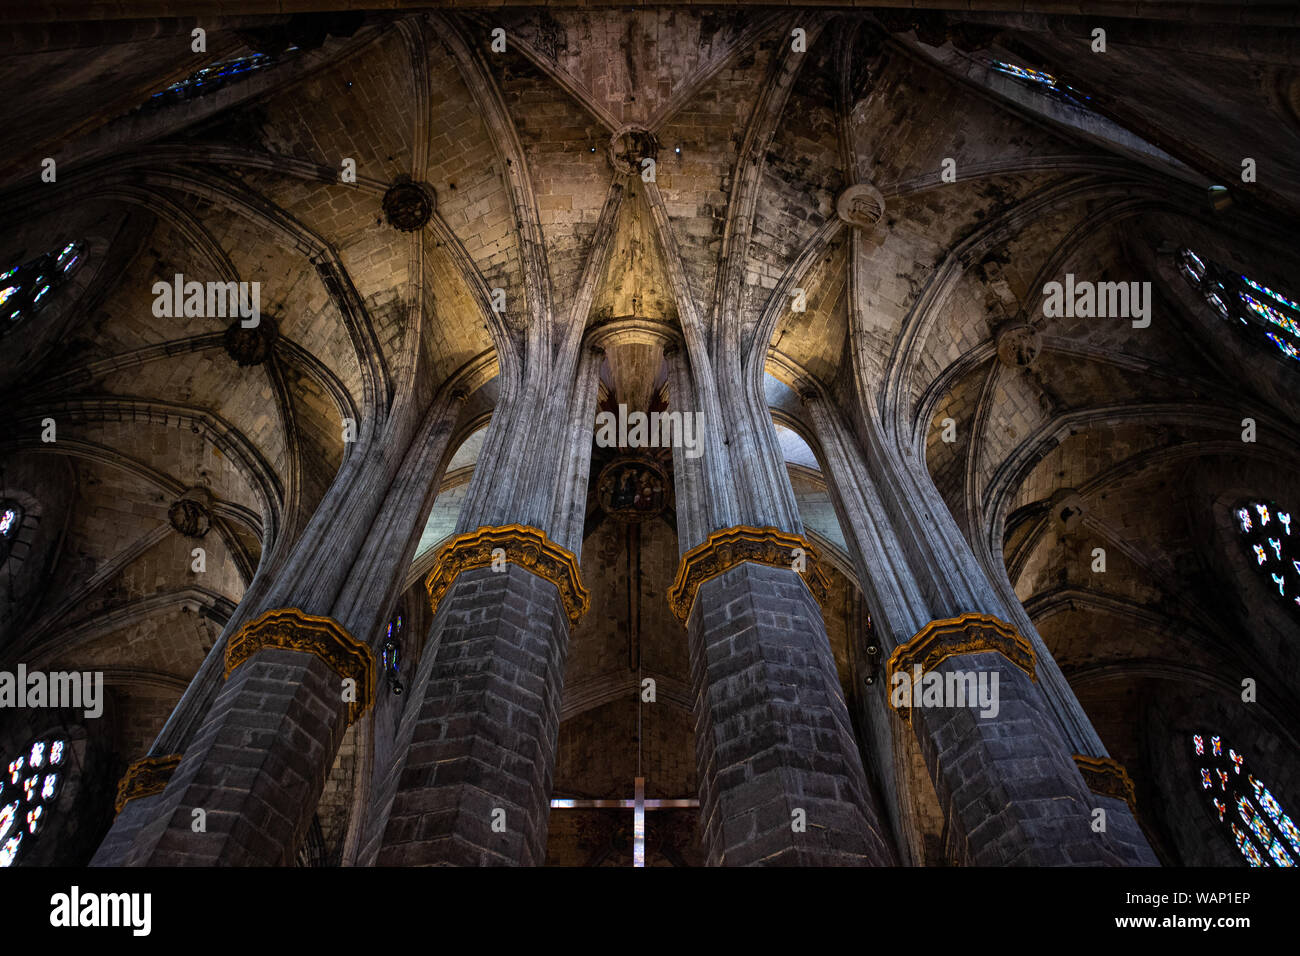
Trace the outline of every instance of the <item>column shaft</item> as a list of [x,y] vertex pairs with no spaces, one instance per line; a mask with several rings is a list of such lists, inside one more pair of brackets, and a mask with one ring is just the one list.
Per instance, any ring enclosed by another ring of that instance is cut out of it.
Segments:
[[378,823],[361,858],[383,865],[540,865],[545,859],[547,826],[569,626],[555,584],[511,563],[502,570],[483,568],[462,572],[439,605],[412,693],[420,705],[408,708],[399,730],[398,748],[406,748],[405,759],[396,761],[375,796],[392,808],[375,814]]
[[891,847],[881,834],[818,605],[794,571],[746,562],[700,585],[689,621],[690,656],[696,715],[696,744],[704,838],[709,865],[888,865],[894,861]]
[[[1135,861],[1135,850],[1090,827],[1096,802],[1073,763],[1074,744],[1059,713],[1081,710],[1038,634],[988,623],[1016,619],[957,527],[928,475],[917,475],[911,463],[882,437],[874,422],[863,423],[871,454],[865,455],[836,412],[818,392],[804,393],[842,522],[872,608],[875,631],[885,653],[918,649],[930,628],[947,621],[951,650],[980,650],[925,659],[923,671],[954,687],[967,686],[957,679],[973,676],[998,689],[995,708],[930,704],[909,708],[908,715],[948,822],[950,844],[962,863],[989,865],[1123,864]],[[1032,677],[989,643],[989,630],[1018,632],[1032,666]],[[885,680],[875,692],[890,700],[897,686]],[[1137,824],[1130,818],[1118,822],[1127,839]],[[908,665],[897,670],[910,679],[915,673]],[[887,740],[883,727],[872,736]],[[1127,817],[1127,807],[1114,812]]]
[[[406,571],[459,405],[440,395],[416,429],[408,417],[395,414],[386,433],[362,435],[273,581],[239,608],[244,624],[224,641],[222,668],[213,657],[201,669],[183,714],[166,730],[167,744],[184,741],[184,754],[162,795],[148,807],[150,819],[142,821],[142,807],[120,815],[95,861],[107,865],[290,865],[307,829],[345,728],[374,691],[373,654],[366,648]],[[198,706],[215,690],[214,700],[198,722]],[[232,646],[244,648],[237,658],[229,658]]]

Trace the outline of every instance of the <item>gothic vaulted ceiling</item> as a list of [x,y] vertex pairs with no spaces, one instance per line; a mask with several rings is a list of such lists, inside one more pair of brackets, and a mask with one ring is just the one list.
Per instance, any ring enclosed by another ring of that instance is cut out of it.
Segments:
[[[158,20],[164,5],[125,2],[126,18],[84,22],[35,13],[6,36],[0,95],[9,108],[0,158],[0,270],[79,241],[84,259],[38,311],[0,337],[2,497],[23,502],[31,540],[10,554],[0,581],[0,660],[104,669],[120,710],[116,744],[128,760],[144,752],[263,561],[274,561],[313,512],[345,456],[344,423],[404,382],[429,396],[453,380],[469,393],[459,435],[472,436],[491,415],[502,352],[532,317],[564,333],[620,318],[676,326],[685,292],[711,337],[763,358],[774,416],[812,450],[787,443],[805,522],[832,553],[842,547],[797,392],[816,384],[851,417],[879,413],[923,460],[976,551],[1000,562],[1111,750],[1137,775],[1153,759],[1135,728],[1140,708],[1170,682],[1233,686],[1240,660],[1269,661],[1297,622],[1254,577],[1221,513],[1249,495],[1298,502],[1296,361],[1220,319],[1177,272],[1176,251],[1188,247],[1300,299],[1300,48],[1286,12],[1261,4],[1205,39],[1177,14],[1085,19],[986,2],[950,15],[867,8],[531,6],[264,16],[233,3],[223,18]],[[180,275],[260,284],[263,334],[239,336],[228,319],[156,316],[154,283]],[[1103,281],[1151,281],[1150,326],[1093,317],[1043,317],[1043,286],[1067,273]],[[657,362],[631,348],[612,352],[602,378],[607,394],[644,407],[664,384]],[[450,533],[482,433],[450,467],[418,555]],[[423,229],[405,232],[382,206],[388,188],[409,178],[430,187],[435,212]],[[210,64],[264,52],[265,62],[210,89],[155,97]],[[879,221],[860,231],[836,212],[843,191],[870,182],[884,204]],[[638,136],[654,136],[654,188],[618,165]],[[201,539],[176,505],[193,488],[208,504]],[[1270,703],[1276,720],[1295,727],[1294,690]],[[1295,684],[1300,658],[1291,651],[1268,679]],[[998,69],[995,62],[1047,72],[1055,86]],[[851,288],[850,256],[865,257],[866,288]],[[1093,26],[1107,30],[1107,52],[1091,51]],[[1244,417],[1259,423],[1256,442],[1240,441]],[[1107,552],[1105,573],[1088,571],[1096,547]],[[192,50],[193,25],[206,27],[205,51]],[[492,289],[504,290],[505,315],[492,310]],[[665,644],[663,668],[685,673]],[[1219,5],[1185,3],[1213,19]],[[200,541],[207,570],[191,567]]]

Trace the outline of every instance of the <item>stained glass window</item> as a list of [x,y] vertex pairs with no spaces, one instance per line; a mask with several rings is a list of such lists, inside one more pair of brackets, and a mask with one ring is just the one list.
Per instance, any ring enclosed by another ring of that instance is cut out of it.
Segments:
[[1050,97],[1080,108],[1086,108],[1090,97],[1067,85],[1051,74],[992,58],[988,63],[993,70],[1012,77]]
[[1204,260],[1185,247],[1178,254],[1179,271],[1225,320],[1236,321],[1256,331],[1262,340],[1267,339],[1281,354],[1300,361],[1300,304],[1285,295],[1246,276],[1212,261]]
[[0,562],[4,561],[7,557],[21,525],[23,517],[23,510],[17,502],[10,500],[0,502]]
[[387,625],[385,641],[382,651],[382,667],[390,688],[394,694],[400,696],[404,691],[404,685],[400,679],[402,618],[399,613]]
[[274,55],[259,53],[218,61],[193,73],[189,76],[156,93],[144,104],[145,108],[157,107],[207,94],[216,90],[251,73],[264,69],[277,63],[285,56],[297,52],[298,47],[291,47],[283,53]]
[[84,259],[84,242],[70,241],[58,249],[46,253],[20,265],[13,266],[0,273],[0,336],[20,321],[37,313],[50,299],[51,293],[63,284]]
[[1293,534],[1292,514],[1273,503],[1255,501],[1243,504],[1234,510],[1234,522],[1243,540],[1248,561],[1257,569],[1269,590],[1290,607],[1300,612],[1300,525]]
[[1211,737],[1212,751],[1206,753],[1203,735],[1194,735],[1192,745],[1200,773],[1202,791],[1210,790],[1208,804],[1220,824],[1226,824],[1231,834],[1232,841],[1250,866],[1261,867],[1271,866],[1292,867],[1300,860],[1300,831],[1266,786],[1244,768],[1246,758],[1233,748],[1224,748],[1220,736]]
[[18,861],[26,843],[37,837],[48,818],[65,774],[66,742],[58,738],[42,738],[33,742],[8,764],[0,782],[0,867],[12,866]]

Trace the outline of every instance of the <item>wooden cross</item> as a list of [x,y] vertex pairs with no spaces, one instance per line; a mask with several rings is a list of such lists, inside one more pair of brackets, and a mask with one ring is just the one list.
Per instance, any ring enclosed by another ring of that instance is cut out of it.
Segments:
[[564,798],[552,799],[550,805],[552,809],[578,809],[601,808],[634,809],[634,819],[633,867],[645,867],[645,810],[699,807],[698,799],[645,799],[645,778],[637,776],[634,781],[634,798],[630,800],[581,800]]

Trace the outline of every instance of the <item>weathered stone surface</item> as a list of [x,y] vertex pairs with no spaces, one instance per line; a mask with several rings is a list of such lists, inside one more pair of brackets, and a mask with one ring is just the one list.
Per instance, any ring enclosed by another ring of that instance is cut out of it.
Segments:
[[[1185,248],[1296,299],[1288,225],[1300,212],[1294,12],[1286,4],[1127,4],[1122,41],[1094,55],[1088,18],[1059,16],[1060,1],[971,0],[965,12],[868,11],[848,5],[568,4],[491,6],[472,0],[375,13],[285,15],[268,27],[250,0],[224,1],[203,55],[189,47],[192,14],[169,0],[120,0],[97,21],[65,4],[33,0],[0,40],[26,67],[0,78],[12,126],[24,134],[0,160],[0,271],[79,249],[26,316],[2,316],[0,501],[22,507],[17,531],[0,545],[0,663],[103,671],[111,700],[75,805],[77,840],[54,828],[31,860],[79,864],[106,833],[98,860],[283,861],[314,818],[353,862],[398,746],[391,731],[400,716],[471,722],[473,739],[497,740],[496,715],[534,706],[503,669],[538,636],[498,636],[502,654],[456,639],[502,692],[461,698],[432,678],[395,701],[341,758],[319,675],[294,665],[235,693],[221,678],[224,643],[250,617],[283,605],[333,617],[373,648],[393,610],[419,600],[421,524],[433,505],[430,545],[459,524],[529,523],[602,567],[578,667],[565,688],[567,796],[624,797],[636,775],[688,798],[689,635],[666,617],[657,574],[715,530],[745,524],[807,535],[841,575],[822,614],[882,825],[905,860],[1146,860],[1142,832],[1164,862],[1241,862],[1170,745],[1212,719],[1252,745],[1280,799],[1300,792],[1300,772],[1283,718],[1299,706],[1293,593],[1279,595],[1232,528],[1231,510],[1247,499],[1297,501],[1294,367],[1257,324],[1227,321],[1179,268]],[[902,726],[860,659],[868,614],[883,658],[928,623],[970,611],[998,616],[1034,647],[1037,685],[1008,684],[1008,722],[964,724],[956,713]],[[655,450],[674,492],[656,519],[611,531],[586,478],[631,449],[592,448],[591,412],[624,403],[702,416],[703,455]],[[1122,759],[1145,798],[1094,847],[1073,814],[1097,803],[1058,760],[1063,751]],[[1153,321],[1044,314],[1043,286],[1071,274],[1080,281],[1152,283]],[[155,282],[259,282],[263,325],[247,331],[231,316],[155,312]],[[140,756],[186,753],[174,791],[110,814],[117,773]],[[779,681],[738,696],[778,741],[807,730]],[[244,72],[153,95],[249,47],[265,55]],[[1232,200],[1218,229],[1185,169],[1199,170]],[[301,753],[281,754],[260,723],[303,720]],[[1252,674],[1276,709],[1241,708],[1229,674]],[[445,389],[460,389],[466,404],[427,433],[417,429]],[[221,804],[207,843],[188,837],[192,801]],[[751,851],[775,831],[718,826],[709,837]],[[780,661],[780,627],[764,617],[751,651]],[[503,849],[454,816],[447,831],[469,833],[463,858]],[[519,810],[534,832],[545,786],[531,779]],[[722,720],[711,747],[742,748],[747,732]],[[600,865],[575,826],[563,859]],[[535,860],[535,833],[497,855]],[[797,767],[804,752],[792,736],[773,751]],[[586,350],[599,328],[611,333],[603,358]],[[662,692],[653,706],[636,695],[648,676]],[[0,762],[23,747],[4,726]],[[1241,181],[1243,156],[1258,161],[1258,181]],[[482,28],[501,26],[508,42],[496,51]]]
[[[887,865],[895,860],[877,820],[818,607],[795,572],[746,562],[702,585],[689,625],[702,822],[708,862],[713,865]],[[798,831],[796,821],[806,821],[806,830]]]
[[377,796],[381,807],[391,799],[391,809],[380,818],[368,852],[379,865],[539,865],[544,859],[568,621],[554,585],[511,563],[499,572],[486,568],[462,572],[441,601],[399,733],[409,744],[404,757],[395,763]]

